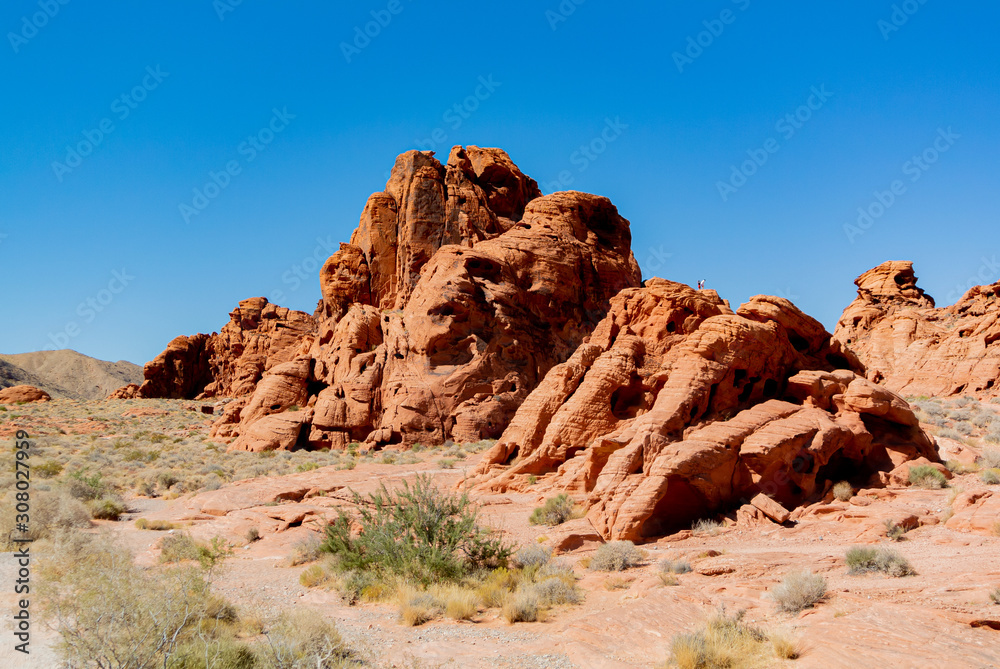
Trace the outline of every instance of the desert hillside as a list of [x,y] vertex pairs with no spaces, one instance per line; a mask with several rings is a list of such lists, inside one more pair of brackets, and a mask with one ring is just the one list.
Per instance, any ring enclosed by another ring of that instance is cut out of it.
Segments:
[[55,351],[42,351],[18,354],[0,354],[0,388],[22,384],[34,386],[46,391],[53,397],[88,400],[103,399],[121,385],[142,381],[142,367],[126,361],[110,362],[96,359],[71,350],[66,349]]

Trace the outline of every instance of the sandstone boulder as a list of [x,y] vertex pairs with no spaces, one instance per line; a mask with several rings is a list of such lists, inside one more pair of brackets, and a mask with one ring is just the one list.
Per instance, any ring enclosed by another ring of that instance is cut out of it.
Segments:
[[954,306],[936,309],[934,301],[919,288],[910,262],[891,261],[865,272],[855,282],[858,287],[858,297],[845,310],[836,327],[834,339],[857,355],[866,368],[868,378],[902,394],[935,396],[968,395],[982,398],[1000,395],[1000,282],[987,286],[972,287]]
[[0,389],[0,404],[11,404],[37,402],[50,401],[51,397],[48,393],[33,386],[25,385],[18,385]]
[[[894,468],[896,458],[934,457],[934,447],[903,400],[857,374],[861,370],[818,323],[781,298],[755,297],[735,313],[713,292],[653,278],[641,288],[626,288],[613,299],[610,312],[567,362],[554,366],[522,405],[497,444],[485,454],[475,479],[479,492],[523,490],[541,475],[534,490],[565,490],[585,499],[592,524],[604,538],[638,540],[690,525],[693,519],[755,499],[775,517],[824,491],[825,482]],[[755,521],[756,513],[746,512],[746,522]]]

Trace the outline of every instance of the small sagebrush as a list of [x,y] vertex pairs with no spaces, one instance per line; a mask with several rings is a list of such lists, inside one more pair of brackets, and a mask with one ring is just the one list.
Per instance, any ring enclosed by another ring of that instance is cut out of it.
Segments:
[[944,474],[937,469],[929,465],[919,465],[910,467],[908,477],[909,484],[919,487],[931,489],[939,489],[947,486],[947,480]]
[[519,567],[540,567],[546,564],[551,560],[552,554],[552,549],[536,544],[523,547],[512,557],[512,565]]
[[542,507],[539,507],[534,510],[529,518],[529,522],[534,525],[545,525],[554,526],[564,523],[572,517],[574,505],[571,499],[565,494],[560,494],[555,497],[547,499]]
[[827,584],[825,578],[807,571],[788,574],[781,583],[770,590],[770,596],[783,612],[795,614],[807,608],[811,608],[825,596]]
[[660,573],[683,574],[691,572],[692,570],[690,563],[685,560],[673,561],[665,557],[659,564],[658,566]]
[[980,480],[987,485],[996,485],[1000,484],[1000,469],[986,469],[981,472],[980,476]]
[[642,552],[630,541],[613,541],[600,546],[590,560],[589,567],[592,571],[612,572],[621,571],[641,564],[643,560]]
[[1000,469],[1000,449],[996,448],[986,448],[983,451],[977,462],[985,469]]
[[915,572],[909,562],[895,550],[882,548],[860,547],[852,547],[846,554],[846,562],[850,574],[854,575],[866,573],[879,572],[895,577],[901,577],[914,574]]

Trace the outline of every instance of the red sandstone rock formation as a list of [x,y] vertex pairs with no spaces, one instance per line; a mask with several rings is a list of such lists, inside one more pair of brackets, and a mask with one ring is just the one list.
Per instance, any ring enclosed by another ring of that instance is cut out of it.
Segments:
[[591,522],[605,538],[640,539],[680,527],[709,512],[749,500],[762,491],[788,509],[819,492],[828,481],[884,470],[917,456],[935,457],[933,446],[904,400],[858,375],[858,363],[815,321],[781,298],[757,296],[734,313],[715,293],[655,278],[642,287],[625,289],[613,300],[609,314],[567,362],[554,366],[522,405],[497,444],[486,454],[477,473],[479,491],[525,490],[540,475],[542,489],[566,490],[586,497]]
[[340,448],[355,440],[375,446],[476,440],[499,436],[523,400],[552,366],[567,359],[605,314],[611,298],[624,288],[638,285],[641,274],[630,250],[629,225],[608,199],[572,191],[541,197],[534,181],[522,174],[503,151],[456,146],[444,166],[430,153],[411,151],[398,157],[385,191],[371,195],[352,239],[325,263],[320,275],[323,300],[317,311],[319,333],[304,340],[301,357],[266,373],[244,406],[229,406],[215,427],[215,436],[238,437],[230,447],[253,451],[302,445]]
[[972,288],[955,305],[945,308],[935,308],[934,301],[916,286],[911,262],[887,262],[862,274],[855,282],[858,287],[858,297],[844,312],[835,330],[834,338],[853,351],[867,368],[867,377],[905,395],[970,395],[982,398],[1000,394],[1000,283]]
[[265,371],[295,357],[304,338],[316,331],[315,319],[311,315],[270,304],[262,296],[241,301],[219,333],[175,337],[162,353],[144,366],[144,382],[136,390],[127,385],[111,394],[111,399],[146,398],[190,399],[217,396],[239,397],[251,394]]
[[51,400],[50,394],[33,386],[25,385],[18,385],[0,389],[0,404],[11,404],[47,401]]

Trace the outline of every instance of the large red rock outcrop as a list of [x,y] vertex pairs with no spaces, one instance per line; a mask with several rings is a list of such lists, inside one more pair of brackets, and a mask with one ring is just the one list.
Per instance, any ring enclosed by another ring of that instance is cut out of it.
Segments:
[[144,381],[136,391],[126,386],[112,394],[112,398],[163,398],[186,399],[217,396],[239,397],[251,394],[265,371],[295,357],[304,338],[316,331],[316,320],[308,314],[271,304],[262,296],[241,301],[236,309],[230,313],[230,321],[217,333],[177,337],[169,343],[168,348],[144,367]]
[[642,287],[625,289],[616,297],[606,318],[566,362],[553,367],[522,405],[499,441],[485,456],[475,477],[480,491],[564,489],[586,498],[591,522],[605,538],[640,539],[683,526],[711,511],[738,506],[762,492],[789,509],[821,491],[826,482],[890,470],[899,462],[919,456],[934,457],[933,446],[904,400],[860,376],[858,363],[818,323],[781,298],[757,296],[734,313],[716,294],[653,278]]
[[933,300],[917,287],[911,262],[890,261],[866,272],[855,281],[859,296],[845,310],[836,327],[834,338],[853,351],[866,367],[868,378],[904,395],[926,395],[930,396],[969,395],[982,398],[1000,395],[1000,282],[987,286],[972,287],[954,306],[936,309]]
[[39,402],[52,400],[50,396],[47,392],[33,386],[25,385],[18,385],[0,389],[0,404],[9,404]]
[[637,286],[642,278],[630,249],[629,224],[608,199],[572,191],[542,197],[535,181],[524,175],[502,150],[455,146],[444,165],[430,152],[410,151],[398,157],[384,191],[371,195],[352,238],[327,260],[320,272],[321,301],[313,317],[246,300],[219,334],[177,338],[145,370],[146,380],[138,390],[123,388],[115,396],[165,397],[232,396],[212,434],[235,439],[230,448],[256,451],[297,446],[342,447],[355,440],[374,446],[470,441],[499,436],[523,400],[553,366],[567,359],[607,312],[611,298],[624,288]]

